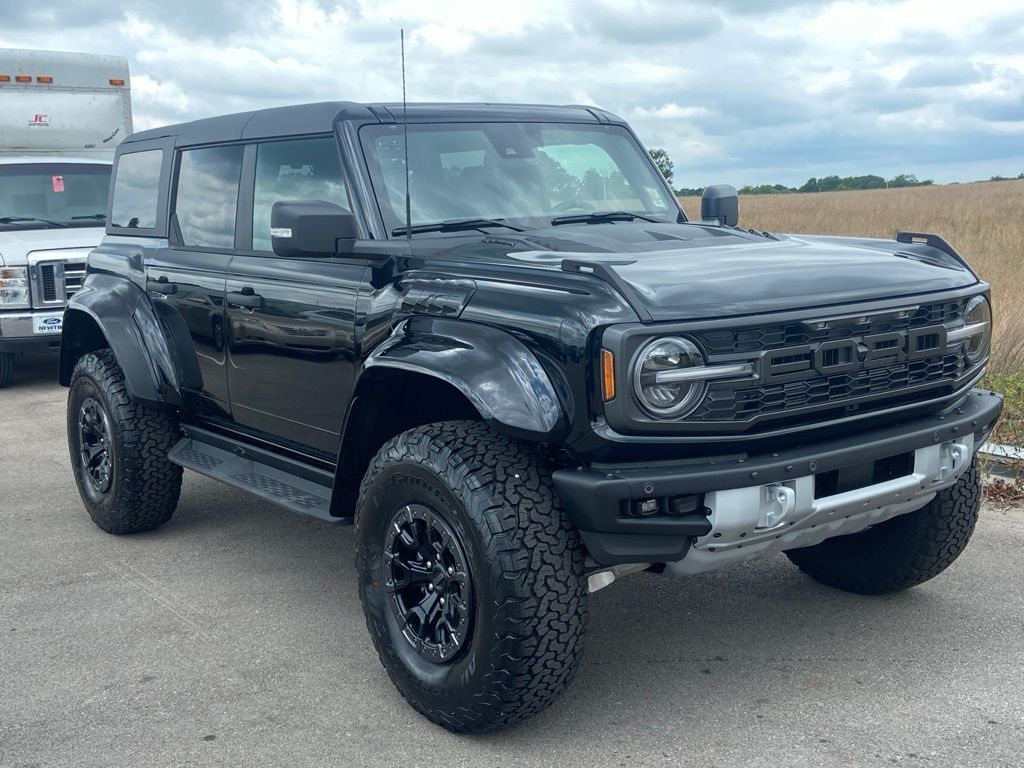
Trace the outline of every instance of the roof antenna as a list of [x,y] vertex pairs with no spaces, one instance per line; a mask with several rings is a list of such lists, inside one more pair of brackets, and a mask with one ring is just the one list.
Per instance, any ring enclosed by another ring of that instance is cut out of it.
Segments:
[[411,240],[412,231],[411,214],[410,177],[408,141],[405,64],[404,43],[404,28],[400,29],[401,49],[402,77],[403,134],[405,175],[405,183],[406,233],[407,239]]

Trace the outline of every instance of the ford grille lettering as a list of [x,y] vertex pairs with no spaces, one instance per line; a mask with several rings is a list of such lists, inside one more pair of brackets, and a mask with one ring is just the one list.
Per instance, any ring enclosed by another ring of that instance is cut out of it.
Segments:
[[817,374],[828,376],[900,364],[908,360],[924,359],[944,354],[947,344],[947,329],[942,324],[904,331],[897,331],[796,346],[763,352],[761,356],[761,384],[766,385],[798,380]]

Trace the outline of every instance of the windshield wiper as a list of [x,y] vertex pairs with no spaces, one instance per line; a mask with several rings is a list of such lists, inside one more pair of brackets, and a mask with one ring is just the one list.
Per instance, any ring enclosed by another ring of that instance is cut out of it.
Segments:
[[106,215],[102,213],[88,215],[76,216],[71,217],[71,220],[106,220]]
[[502,227],[518,232],[525,231],[524,228],[510,224],[501,219],[470,218],[462,219],[447,220],[439,222],[412,226],[410,230],[403,226],[392,230],[392,236],[404,235],[408,233],[414,234],[432,232],[453,232],[492,227]]
[[623,211],[607,211],[566,215],[557,217],[551,220],[551,225],[556,226],[564,224],[587,223],[596,223],[620,221],[631,221],[638,219],[653,223],[665,223],[657,219],[640,214]]
[[7,217],[0,217],[0,225],[5,224],[28,222],[41,222],[56,227],[66,228],[68,224],[35,217],[5,216]]

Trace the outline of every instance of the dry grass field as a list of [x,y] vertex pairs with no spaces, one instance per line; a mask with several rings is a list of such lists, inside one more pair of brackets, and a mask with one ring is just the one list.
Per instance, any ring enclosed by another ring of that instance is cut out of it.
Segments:
[[[800,194],[740,196],[740,221],[743,226],[775,232],[870,236],[892,238],[900,230],[935,233],[947,239],[992,286],[995,333],[991,371],[1003,374],[1024,371],[1024,180],[896,189]],[[699,217],[700,198],[681,199],[688,216]]]

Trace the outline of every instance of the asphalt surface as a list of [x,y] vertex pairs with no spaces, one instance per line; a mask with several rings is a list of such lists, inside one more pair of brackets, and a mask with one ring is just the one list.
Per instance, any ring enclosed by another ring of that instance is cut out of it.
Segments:
[[683,580],[637,574],[593,596],[585,661],[574,684],[552,708],[522,726],[474,738],[451,735],[415,715],[391,686],[368,639],[354,586],[352,531],[293,515],[195,475],[187,475],[177,516],[157,532],[118,539],[93,526],[78,499],[65,446],[63,389],[52,381],[52,359],[25,364],[12,388],[0,392],[0,766],[445,766],[929,766],[1024,765],[1024,585],[1022,511],[985,508],[970,548],[945,575],[904,594],[882,598],[850,596],[815,584],[781,558]]

